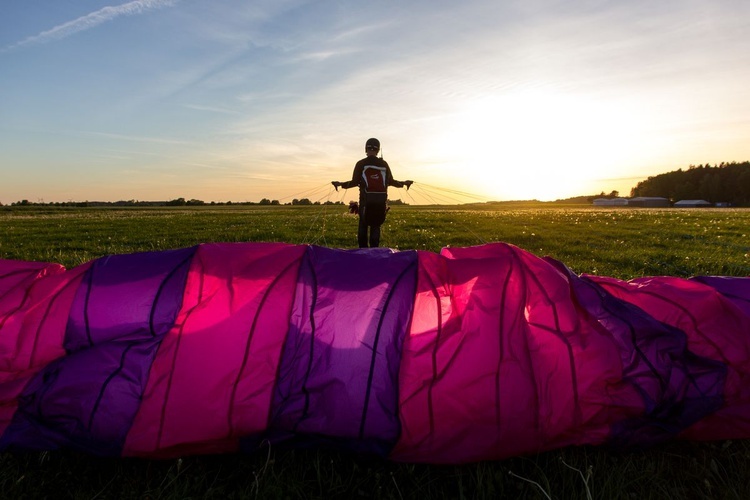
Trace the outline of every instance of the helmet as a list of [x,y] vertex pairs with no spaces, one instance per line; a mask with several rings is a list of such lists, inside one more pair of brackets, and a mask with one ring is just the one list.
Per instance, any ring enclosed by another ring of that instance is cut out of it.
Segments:
[[380,141],[375,138],[371,138],[367,140],[365,145],[365,149],[372,148],[379,150],[380,148]]

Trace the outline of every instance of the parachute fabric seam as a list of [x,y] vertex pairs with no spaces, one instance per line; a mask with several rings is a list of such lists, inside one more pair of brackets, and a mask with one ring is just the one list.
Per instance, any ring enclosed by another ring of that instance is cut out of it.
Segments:
[[[509,268],[504,280],[501,295],[499,322],[498,341],[498,359],[495,376],[495,392],[494,396],[495,400],[496,424],[498,429],[502,428],[501,403],[501,374],[501,367],[505,358],[504,341],[505,328],[504,328],[506,304],[508,288],[512,274],[512,267]],[[499,446],[500,434],[498,433],[496,437],[496,445]]]
[[88,341],[89,347],[93,346],[93,340],[91,334],[89,322],[89,316],[88,312],[90,297],[92,292],[93,286],[93,274],[96,267],[96,263],[87,270],[86,277],[87,288],[86,295],[84,302],[83,312],[85,329]]
[[24,296],[20,304],[14,308],[12,308],[0,323],[0,329],[2,329],[9,318],[13,316],[13,314],[21,310],[29,298],[31,294],[31,290],[35,284],[32,284],[32,286],[27,288],[24,294]]
[[367,414],[368,411],[377,354],[377,350],[382,327],[386,312],[393,296],[400,283],[409,271],[416,265],[416,260],[405,268],[399,275],[390,289],[383,306],[379,319],[375,337],[372,348],[372,353],[363,407],[363,411],[360,424],[359,435],[359,439],[363,439]]
[[[660,391],[665,392],[668,384],[661,375],[642,350],[638,344],[635,328],[631,321],[622,315],[613,310],[603,299],[602,306],[604,310],[615,318],[623,322],[627,327],[630,334],[631,346],[638,356],[646,365],[654,376],[659,381]],[[604,290],[597,284],[592,282],[586,278],[582,278],[583,282],[593,288],[601,298],[608,296],[616,298]],[[622,379],[628,380],[631,385],[639,392],[646,403],[647,397],[646,392],[629,376],[624,375]]]
[[160,285],[154,298],[152,307],[149,316],[149,327],[152,338],[157,336],[154,326],[154,317],[162,294],[167,284],[177,272],[179,270],[185,265],[190,263],[196,252],[193,252],[170,271]]
[[[29,368],[33,367],[35,363],[34,362],[36,356],[37,348],[40,332],[42,328],[50,316],[49,312],[50,312],[53,306],[67,288],[74,285],[79,286],[80,282],[76,280],[72,280],[67,283],[56,293],[52,296],[46,309],[43,318],[39,323],[36,330],[31,354],[29,358]],[[2,328],[1,323],[0,328]]]
[[[13,276],[21,274],[27,274],[30,276],[32,273],[27,270],[23,269],[18,270],[9,272],[3,275],[0,275],[0,280]],[[4,299],[6,295],[10,294],[14,289],[14,287],[10,287],[7,291],[0,296],[0,300]],[[33,270],[38,274],[40,270]],[[4,322],[0,324],[0,328]],[[9,315],[13,314],[11,312]]]
[[[544,328],[561,340],[566,347],[569,359],[569,365],[571,372],[571,382],[573,391],[575,411],[574,417],[577,426],[582,420],[582,416],[580,406],[579,390],[578,386],[577,373],[573,348],[570,342],[560,331],[559,314],[556,303],[552,300],[547,291],[539,280],[536,275],[530,274],[532,280],[538,287],[546,301],[550,304],[553,315],[555,325],[555,329]],[[541,325],[533,325],[539,327]],[[514,253],[517,250],[513,249]]]
[[95,416],[108,385],[114,377],[122,371],[127,353],[134,347],[134,344],[130,344],[123,350],[118,367],[107,377],[101,388],[92,408],[87,427],[85,428],[90,432],[92,428]]
[[[698,322],[693,314],[685,307],[665,297],[662,297],[648,290],[641,290],[641,293],[645,294],[666,303],[671,305],[686,315],[690,320],[696,333],[715,350],[716,355],[721,358],[721,361],[727,365],[731,364],[727,358],[723,354],[721,350],[714,341],[707,337],[698,327]],[[625,285],[617,283],[618,287],[626,289]]]
[[313,357],[315,343],[316,325],[314,315],[318,298],[318,281],[316,272],[314,266],[310,265],[310,273],[313,283],[311,287],[312,295],[312,299],[310,307],[309,318],[311,331],[310,334],[310,352],[304,379],[301,385],[301,390],[304,394],[305,400],[302,413],[293,426],[295,433],[302,422],[309,416],[310,394],[307,386],[312,370]]
[[258,320],[262,310],[262,307],[270,295],[274,288],[280,281],[298,262],[292,261],[277,275],[264,293],[262,297],[255,313],[253,319],[246,343],[242,362],[238,371],[237,376],[233,385],[230,398],[227,418],[228,428],[228,433],[227,437],[232,437],[234,433],[233,417],[234,411],[236,394],[238,385],[249,359],[250,345],[254,336]]
[[197,266],[200,266],[199,276],[198,297],[195,303],[185,315],[184,321],[180,324],[175,345],[171,366],[173,367],[169,372],[168,380],[161,411],[157,437],[157,449],[161,449],[161,444],[164,427],[164,423],[166,419],[166,410],[169,399],[177,359],[184,327],[190,317],[202,303],[203,297],[205,274],[205,268],[200,255],[197,251],[193,257],[197,262]]
[[442,334],[442,305],[437,286],[428,272],[427,277],[430,281],[430,285],[436,304],[437,319],[436,322],[437,330],[434,344],[431,355],[432,371],[432,376],[427,393],[427,400],[429,420],[429,437],[434,435],[435,426],[433,408],[434,404],[433,399],[434,386],[437,380],[437,354],[440,338]]

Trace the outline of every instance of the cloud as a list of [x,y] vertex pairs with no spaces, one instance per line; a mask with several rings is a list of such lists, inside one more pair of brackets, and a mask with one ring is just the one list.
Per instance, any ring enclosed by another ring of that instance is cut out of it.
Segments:
[[215,113],[236,115],[242,114],[239,111],[231,109],[224,108],[216,106],[210,106],[194,104],[184,104],[183,107],[194,110],[198,111],[202,111]]
[[127,141],[136,142],[154,143],[159,144],[181,145],[186,144],[186,141],[166,138],[146,137],[98,132],[82,132],[83,134]]
[[147,11],[172,6],[181,0],[135,0],[118,6],[108,6],[74,20],[61,24],[39,34],[27,38],[21,41],[6,47],[1,51],[7,51],[29,45],[40,44],[63,39],[76,33],[87,30],[122,16],[129,16],[141,14]]

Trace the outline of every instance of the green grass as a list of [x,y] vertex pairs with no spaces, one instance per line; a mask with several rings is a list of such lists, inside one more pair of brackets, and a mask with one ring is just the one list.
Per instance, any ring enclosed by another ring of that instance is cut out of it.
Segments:
[[[467,246],[496,241],[511,243],[540,256],[550,256],[563,262],[576,272],[612,276],[626,279],[647,275],[687,276],[705,274],[740,276],[750,275],[750,209],[610,209],[574,208],[512,208],[480,205],[461,208],[399,206],[392,209],[383,228],[382,245],[402,250],[411,249],[438,251],[445,246]],[[310,243],[339,248],[351,248],[356,245],[356,217],[348,214],[344,206],[312,206],[122,209],[67,209],[8,207],[0,210],[0,254],[1,258],[58,262],[70,267],[107,254],[180,248],[206,242],[274,241],[294,243]]]
[[[68,451],[0,454],[0,498],[483,498],[600,498],[613,499],[750,498],[750,440],[709,443],[672,442],[644,452],[616,452],[600,448],[570,448],[527,457],[458,466],[395,463],[328,450],[262,450],[254,454],[194,457],[162,461],[96,458]],[[500,240],[561,261],[578,273],[593,273],[626,279],[647,275],[687,276],[705,274],[750,276],[750,210],[618,209],[593,209],[588,207],[520,206],[505,205],[462,207],[393,207],[383,230],[382,244],[393,248],[437,251],[444,246],[467,246]],[[340,206],[282,206],[278,207],[219,207],[132,209],[66,209],[15,207],[0,207],[0,258],[59,262],[71,267],[106,254],[180,248],[205,242],[278,241],[352,248],[356,241],[356,219]]]

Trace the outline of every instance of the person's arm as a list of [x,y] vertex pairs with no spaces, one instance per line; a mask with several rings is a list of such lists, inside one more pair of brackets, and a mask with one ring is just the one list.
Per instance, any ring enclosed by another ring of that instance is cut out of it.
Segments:
[[407,190],[412,185],[413,181],[409,180],[403,181],[399,181],[394,179],[391,172],[390,167],[386,164],[387,171],[388,185],[399,188],[406,186]]
[[362,174],[362,167],[358,163],[355,167],[352,175],[352,179],[344,182],[334,181],[331,183],[336,187],[341,187],[345,189],[349,189],[349,188],[359,186],[359,180]]

